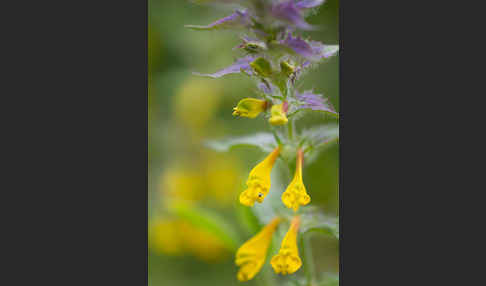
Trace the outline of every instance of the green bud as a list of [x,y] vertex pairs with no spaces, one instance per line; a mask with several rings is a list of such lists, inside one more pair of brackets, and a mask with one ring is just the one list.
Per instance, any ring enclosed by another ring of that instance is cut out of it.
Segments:
[[281,72],[287,76],[287,77],[294,73],[295,69],[295,66],[294,66],[289,63],[285,61],[281,61],[280,64]]
[[272,73],[272,70],[270,62],[265,59],[261,57],[250,63],[251,68],[252,67],[256,74],[262,77],[270,77]]
[[250,53],[257,53],[268,49],[265,43],[263,42],[249,41],[244,44],[242,48],[246,51]]

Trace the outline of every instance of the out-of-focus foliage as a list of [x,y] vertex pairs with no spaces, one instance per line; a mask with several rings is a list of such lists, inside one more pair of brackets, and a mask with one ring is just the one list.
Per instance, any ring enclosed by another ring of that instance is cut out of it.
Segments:
[[[149,235],[149,285],[237,285],[234,258],[237,247],[252,236],[271,220],[279,206],[271,206],[272,202],[280,203],[280,195],[294,174],[272,176],[272,186],[265,202],[255,206],[255,213],[239,205],[237,196],[245,187],[244,183],[250,169],[276,145],[274,135],[266,127],[265,118],[236,118],[232,116],[233,108],[240,99],[253,96],[257,91],[249,78],[239,75],[228,75],[218,80],[194,76],[192,72],[214,72],[226,67],[237,58],[229,51],[242,42],[234,33],[222,30],[208,31],[195,31],[185,28],[185,24],[206,25],[231,14],[226,11],[184,0],[149,0]],[[312,198],[312,204],[327,212],[320,225],[307,225],[308,231],[318,230],[312,237],[315,251],[314,256],[324,286],[338,285],[336,275],[338,267],[338,244],[334,237],[339,235],[337,223],[330,219],[338,214],[338,189],[339,145],[329,144],[311,160],[307,160],[303,175],[308,193]],[[325,64],[313,66],[299,85],[299,90],[315,90],[325,95],[335,110],[339,110],[338,89],[338,57],[330,57]],[[334,45],[338,44],[338,0],[329,0],[305,21],[321,29],[305,32],[315,40]],[[246,285],[265,285],[270,281],[286,282],[272,273],[271,266],[267,263],[260,274]],[[317,130],[323,121],[336,122],[324,116],[315,114],[297,120],[297,126],[314,126]],[[205,143],[229,151],[224,154],[203,147]],[[259,140],[244,140],[251,132],[260,134]],[[278,244],[270,247],[269,258],[278,252]],[[205,139],[233,137],[233,140],[219,141]],[[277,162],[276,169],[283,170],[282,162]],[[284,216],[287,210],[281,209]]]

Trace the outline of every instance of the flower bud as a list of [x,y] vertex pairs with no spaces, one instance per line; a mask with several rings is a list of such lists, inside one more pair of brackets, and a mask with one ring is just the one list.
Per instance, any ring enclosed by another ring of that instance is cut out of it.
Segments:
[[270,77],[272,74],[272,68],[270,62],[265,59],[261,57],[250,63],[250,65],[258,76],[263,77]]
[[257,41],[246,41],[246,42],[240,45],[239,47],[243,49],[249,53],[258,53],[267,50],[267,46],[266,46],[265,42]]
[[292,74],[294,73],[296,68],[291,64],[285,61],[281,61],[280,64],[281,72],[287,76],[288,77]]
[[237,106],[233,108],[233,112],[232,115],[235,116],[240,116],[244,117],[253,118],[257,117],[260,113],[266,109],[267,105],[267,101],[254,98],[244,98],[238,102]]
[[269,120],[269,123],[273,125],[285,125],[288,121],[287,116],[286,118],[286,113],[288,109],[288,105],[287,101],[277,105],[273,105],[271,109],[271,116]]

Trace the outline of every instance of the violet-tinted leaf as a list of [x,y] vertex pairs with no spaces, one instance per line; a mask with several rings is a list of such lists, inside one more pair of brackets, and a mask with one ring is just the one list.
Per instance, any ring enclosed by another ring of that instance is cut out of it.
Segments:
[[237,10],[232,14],[228,16],[218,20],[210,24],[205,26],[195,25],[186,25],[184,26],[191,29],[200,30],[205,30],[226,29],[231,28],[246,27],[251,25],[251,21],[249,13],[245,10]]
[[305,58],[312,59],[316,58],[316,56],[313,49],[308,42],[304,40],[299,37],[293,37],[291,33],[289,32],[287,37],[283,40],[280,41],[280,43],[286,46],[291,49],[296,53],[304,57]]
[[271,9],[271,14],[276,18],[282,20],[291,24],[298,28],[306,30],[312,30],[314,26],[312,26],[305,21],[300,9],[297,8],[295,3],[293,0],[289,0],[285,2],[278,2],[273,5]]
[[280,45],[281,44],[291,49],[296,53],[305,58],[311,61],[317,61],[323,58],[327,58],[336,54],[339,49],[339,45],[325,45],[317,41],[311,41],[309,42],[299,37],[295,37],[289,32],[286,38],[280,41]]
[[325,45],[319,42],[315,41],[310,41],[310,46],[312,47],[313,53],[319,58],[317,59],[328,58],[335,55],[336,55],[339,50],[339,46],[337,45]]
[[309,91],[305,91],[302,93],[296,93],[296,97],[301,103],[301,105],[297,108],[300,109],[304,109],[304,108],[332,113],[332,114],[337,115],[337,114],[332,105],[328,100],[328,99],[324,97],[320,94],[316,94],[311,90],[307,90]]
[[304,9],[313,8],[318,6],[324,3],[326,1],[324,0],[303,0],[298,2],[294,5],[299,9]]
[[193,2],[197,4],[206,4],[219,3],[228,4],[241,2],[241,0],[191,0],[191,2]]
[[249,64],[254,60],[254,56],[246,56],[246,57],[236,60],[235,63],[217,72],[210,74],[205,74],[194,72],[193,74],[201,76],[206,76],[214,78],[219,78],[227,74],[240,73],[241,71],[242,70],[249,74],[253,73],[251,68]]

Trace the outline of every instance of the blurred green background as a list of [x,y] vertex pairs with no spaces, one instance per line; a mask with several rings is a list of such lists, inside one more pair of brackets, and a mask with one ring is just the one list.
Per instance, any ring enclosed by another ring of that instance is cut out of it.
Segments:
[[[232,109],[241,98],[254,96],[255,84],[245,75],[229,75],[220,79],[205,78],[192,75],[193,71],[207,73],[216,71],[231,64],[239,54],[231,49],[239,44],[239,33],[234,31],[194,31],[184,28],[185,24],[208,24],[232,12],[209,6],[197,5],[186,0],[149,0],[149,215],[149,285],[240,285],[236,278],[237,268],[234,264],[234,252],[239,245],[234,243],[244,242],[256,232],[256,226],[241,221],[242,211],[237,202],[239,193],[244,190],[246,178],[252,167],[266,155],[257,149],[247,147],[234,149],[224,155],[207,149],[201,144],[204,139],[247,134],[259,131],[267,131],[268,126],[261,116],[255,119],[236,118],[231,115]],[[333,216],[338,216],[338,188],[339,148],[336,144],[319,155],[319,159],[304,167],[304,181],[313,204]],[[301,91],[312,88],[328,97],[335,108],[339,111],[338,69],[339,57],[334,57],[328,62],[309,72],[299,84]],[[315,14],[306,19],[309,23],[321,26],[320,30],[303,33],[314,39],[329,44],[338,44],[338,0],[328,0]],[[324,236],[316,236],[312,240],[317,271],[338,273],[338,241]],[[254,280],[244,283],[248,285],[264,285],[268,279],[279,279],[270,271],[269,261],[271,257],[267,256],[267,261],[262,272]],[[171,209],[173,198],[187,202],[182,208]],[[226,234],[221,235],[210,224],[221,220],[225,222],[219,224]],[[198,217],[200,210],[210,222],[205,226],[194,221],[203,221]],[[283,173],[283,187],[290,181],[291,175]],[[322,121],[321,116],[305,121],[309,124]],[[302,128],[305,122],[301,122],[296,128]],[[225,241],[225,235],[231,238]]]

